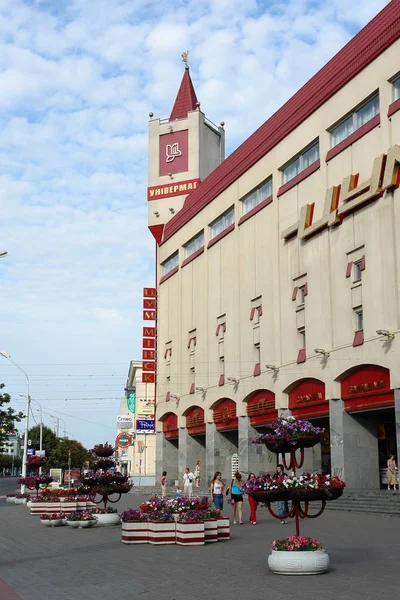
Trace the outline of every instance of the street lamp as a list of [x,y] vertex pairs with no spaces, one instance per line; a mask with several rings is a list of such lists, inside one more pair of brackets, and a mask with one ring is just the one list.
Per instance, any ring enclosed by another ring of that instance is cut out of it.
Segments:
[[[44,449],[42,448],[43,434],[43,418],[42,407],[40,403],[36,400],[31,398],[30,400],[36,402],[39,406],[40,408],[35,410],[41,411],[40,412],[40,443],[39,441],[40,446],[39,448],[40,452]],[[27,396],[23,394],[20,394],[20,397],[27,398]],[[42,467],[40,467],[39,472],[39,474],[42,474]]]
[[[27,382],[28,390],[26,410],[26,416],[24,438],[24,450],[22,462],[22,478],[26,478],[26,474],[27,468],[26,469],[27,455],[26,456],[27,449],[27,445],[29,422],[30,400],[30,385],[29,378],[26,372],[16,363],[12,360],[8,352],[4,351],[0,351],[0,355],[8,360],[26,376]],[[25,494],[25,485],[21,483],[21,494]]]
[[5,250],[0,250],[0,257],[4,257],[8,255],[8,252]]

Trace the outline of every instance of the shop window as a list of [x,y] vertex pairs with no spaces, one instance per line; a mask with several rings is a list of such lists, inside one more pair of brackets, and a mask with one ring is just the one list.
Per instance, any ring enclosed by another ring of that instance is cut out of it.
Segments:
[[393,88],[393,101],[399,100],[400,98],[400,74],[399,76],[395,78],[392,82]]
[[378,114],[379,114],[379,94],[376,94],[348,116],[337,125],[330,130],[331,138],[331,147],[335,146],[344,140]]
[[178,267],[179,263],[179,252],[177,251],[162,263],[162,271],[163,275],[166,275],[177,267]]
[[272,176],[264,182],[244,198],[241,200],[242,204],[242,215],[244,215],[257,206],[272,195]]
[[212,223],[210,225],[210,239],[212,239],[224,231],[229,227],[234,224],[235,218],[234,207],[231,207],[228,211],[221,216]]
[[300,173],[306,169],[320,158],[319,145],[319,140],[313,144],[303,152],[298,155],[287,164],[282,170],[283,184],[284,184],[290,181]]
[[189,257],[202,248],[204,248],[204,231],[202,231],[186,244],[184,246],[185,254],[185,258]]

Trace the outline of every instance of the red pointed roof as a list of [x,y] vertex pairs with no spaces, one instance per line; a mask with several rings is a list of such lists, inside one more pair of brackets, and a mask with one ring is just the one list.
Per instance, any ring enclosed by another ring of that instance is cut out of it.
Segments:
[[196,109],[197,98],[189,72],[189,68],[186,66],[181,83],[173,108],[169,119],[170,121],[187,117],[189,111],[192,111]]

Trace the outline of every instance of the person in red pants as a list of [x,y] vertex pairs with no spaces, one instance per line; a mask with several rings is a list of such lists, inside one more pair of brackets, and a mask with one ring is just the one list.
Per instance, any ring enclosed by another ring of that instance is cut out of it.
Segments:
[[[250,523],[254,525],[256,524],[256,517],[257,503],[255,499],[250,495],[248,495],[248,500],[250,508]],[[254,473],[250,473],[248,477],[248,481],[249,480],[256,477]]]

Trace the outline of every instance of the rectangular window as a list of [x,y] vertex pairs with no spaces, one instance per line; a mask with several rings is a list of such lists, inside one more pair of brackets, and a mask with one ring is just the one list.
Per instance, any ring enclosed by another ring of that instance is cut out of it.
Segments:
[[300,349],[305,349],[306,347],[306,335],[305,328],[302,328],[298,330],[299,334],[300,344]]
[[163,275],[166,275],[176,267],[178,266],[179,262],[179,252],[177,251],[165,261],[162,264]]
[[400,99],[400,76],[399,76],[392,82],[393,86],[393,101]]
[[191,240],[186,244],[184,245],[185,253],[185,258],[189,257],[197,251],[204,247],[204,231],[200,233]]
[[299,305],[303,305],[305,301],[305,297],[306,293],[305,294],[306,289],[305,285],[298,288],[299,298],[298,297],[299,303]]
[[319,140],[311,146],[292,160],[287,166],[282,169],[283,177],[283,184],[287,183],[308,167],[315,162],[320,158],[319,147]]
[[335,146],[351,135],[355,131],[361,127],[379,113],[379,94],[377,94],[366,102],[336,126],[330,130],[331,136],[331,147]]
[[353,273],[354,277],[353,281],[356,282],[357,282],[361,281],[362,277],[361,263],[361,259],[360,261],[354,262],[353,269]]
[[356,326],[356,331],[360,331],[363,330],[363,311],[364,310],[360,309],[356,311],[355,310]]
[[210,225],[210,239],[214,238],[225,230],[231,225],[234,224],[235,215],[234,212],[234,207],[231,207],[229,210],[211,224]]
[[249,194],[242,200],[242,214],[244,215],[261,203],[265,200],[272,195],[272,176],[254,190]]

